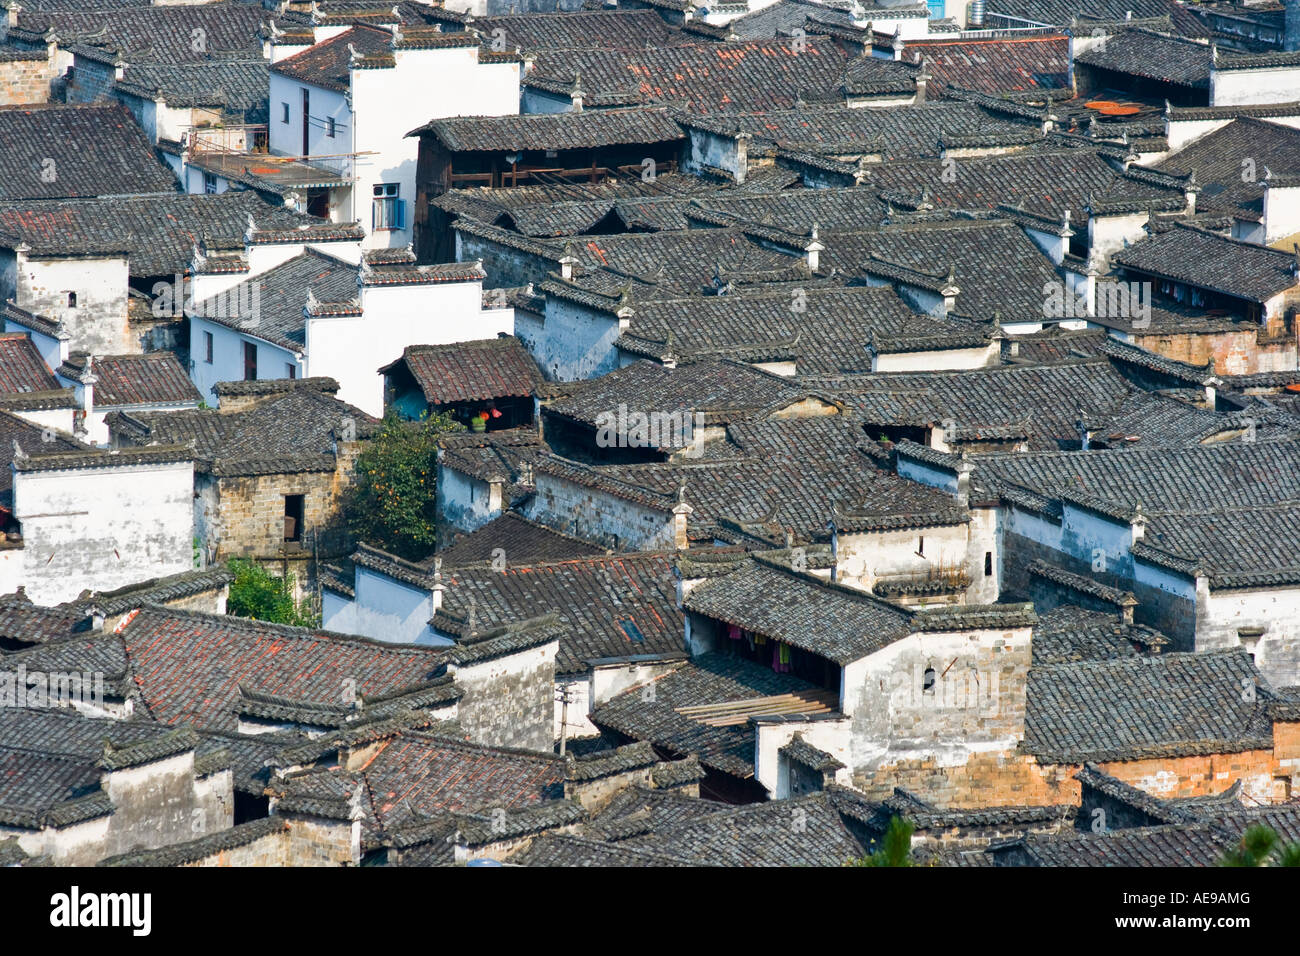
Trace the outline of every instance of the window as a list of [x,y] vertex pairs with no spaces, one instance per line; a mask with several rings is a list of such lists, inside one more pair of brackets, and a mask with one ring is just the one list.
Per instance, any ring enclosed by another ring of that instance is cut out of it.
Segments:
[[335,138],[336,132],[336,120],[332,117],[326,119],[327,129],[326,133],[329,138]]
[[217,185],[217,177],[211,173],[204,173],[204,194],[215,194],[218,192]]
[[936,673],[933,667],[927,667],[924,672],[923,693],[933,693],[936,681]]
[[69,292],[67,295],[67,306],[70,308],[76,308],[78,303],[77,293],[73,292]]
[[302,538],[302,530],[304,510],[304,495],[286,495],[284,499],[284,534],[283,541],[288,542],[300,542]]
[[399,196],[399,184],[391,183],[389,184],[376,184],[373,188],[372,229],[378,230],[387,229],[404,229],[404,205]]
[[993,556],[991,550],[985,553],[984,564],[984,575],[990,578],[993,574]]
[[257,379],[257,348],[256,344],[249,342],[243,343],[244,377],[244,381],[252,381]]
[[214,356],[214,336],[212,332],[204,332],[205,363],[212,364]]
[[286,363],[287,378],[292,380],[296,379],[296,366],[291,363]]
[[925,541],[924,536],[918,536],[918,547],[916,553],[921,556],[924,556],[924,551]]
[[290,105],[286,102],[281,102],[282,112],[282,124],[290,124]]

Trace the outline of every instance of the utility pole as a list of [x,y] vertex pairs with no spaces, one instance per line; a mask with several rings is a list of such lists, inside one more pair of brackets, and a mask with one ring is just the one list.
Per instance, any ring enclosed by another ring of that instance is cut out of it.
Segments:
[[560,756],[566,755],[567,735],[567,719],[568,707],[572,699],[571,692],[567,687],[557,689],[555,699],[561,703],[561,708],[560,747],[559,752]]

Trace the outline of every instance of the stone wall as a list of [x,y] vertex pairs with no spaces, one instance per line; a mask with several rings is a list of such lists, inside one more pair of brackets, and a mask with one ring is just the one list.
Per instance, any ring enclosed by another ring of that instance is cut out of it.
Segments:
[[51,84],[57,74],[47,53],[34,53],[0,55],[0,105],[44,104],[50,100]]
[[513,747],[552,752],[554,739],[553,711],[555,658],[558,642],[552,642],[542,646],[475,664],[460,666],[455,669],[456,684],[465,692],[458,705],[458,722],[472,742],[489,746]]

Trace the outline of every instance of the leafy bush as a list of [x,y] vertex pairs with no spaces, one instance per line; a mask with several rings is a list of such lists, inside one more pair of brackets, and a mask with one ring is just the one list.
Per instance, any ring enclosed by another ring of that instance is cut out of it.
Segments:
[[356,480],[344,504],[349,530],[359,539],[404,558],[418,561],[433,550],[436,538],[435,518],[436,507],[437,441],[442,434],[463,428],[446,415],[428,416],[417,422],[404,421],[390,409],[376,433],[357,459]]
[[295,602],[293,598],[294,580],[292,575],[283,578],[273,574],[257,563],[245,560],[233,560],[228,564],[234,575],[227,601],[227,614],[280,624],[310,627],[319,625],[319,618],[307,601]]

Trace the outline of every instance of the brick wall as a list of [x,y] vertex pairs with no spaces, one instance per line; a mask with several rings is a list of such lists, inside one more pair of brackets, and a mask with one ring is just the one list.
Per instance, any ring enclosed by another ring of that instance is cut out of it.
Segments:
[[55,72],[47,54],[31,53],[31,58],[17,59],[0,59],[0,105],[42,104],[50,101],[51,85]]

